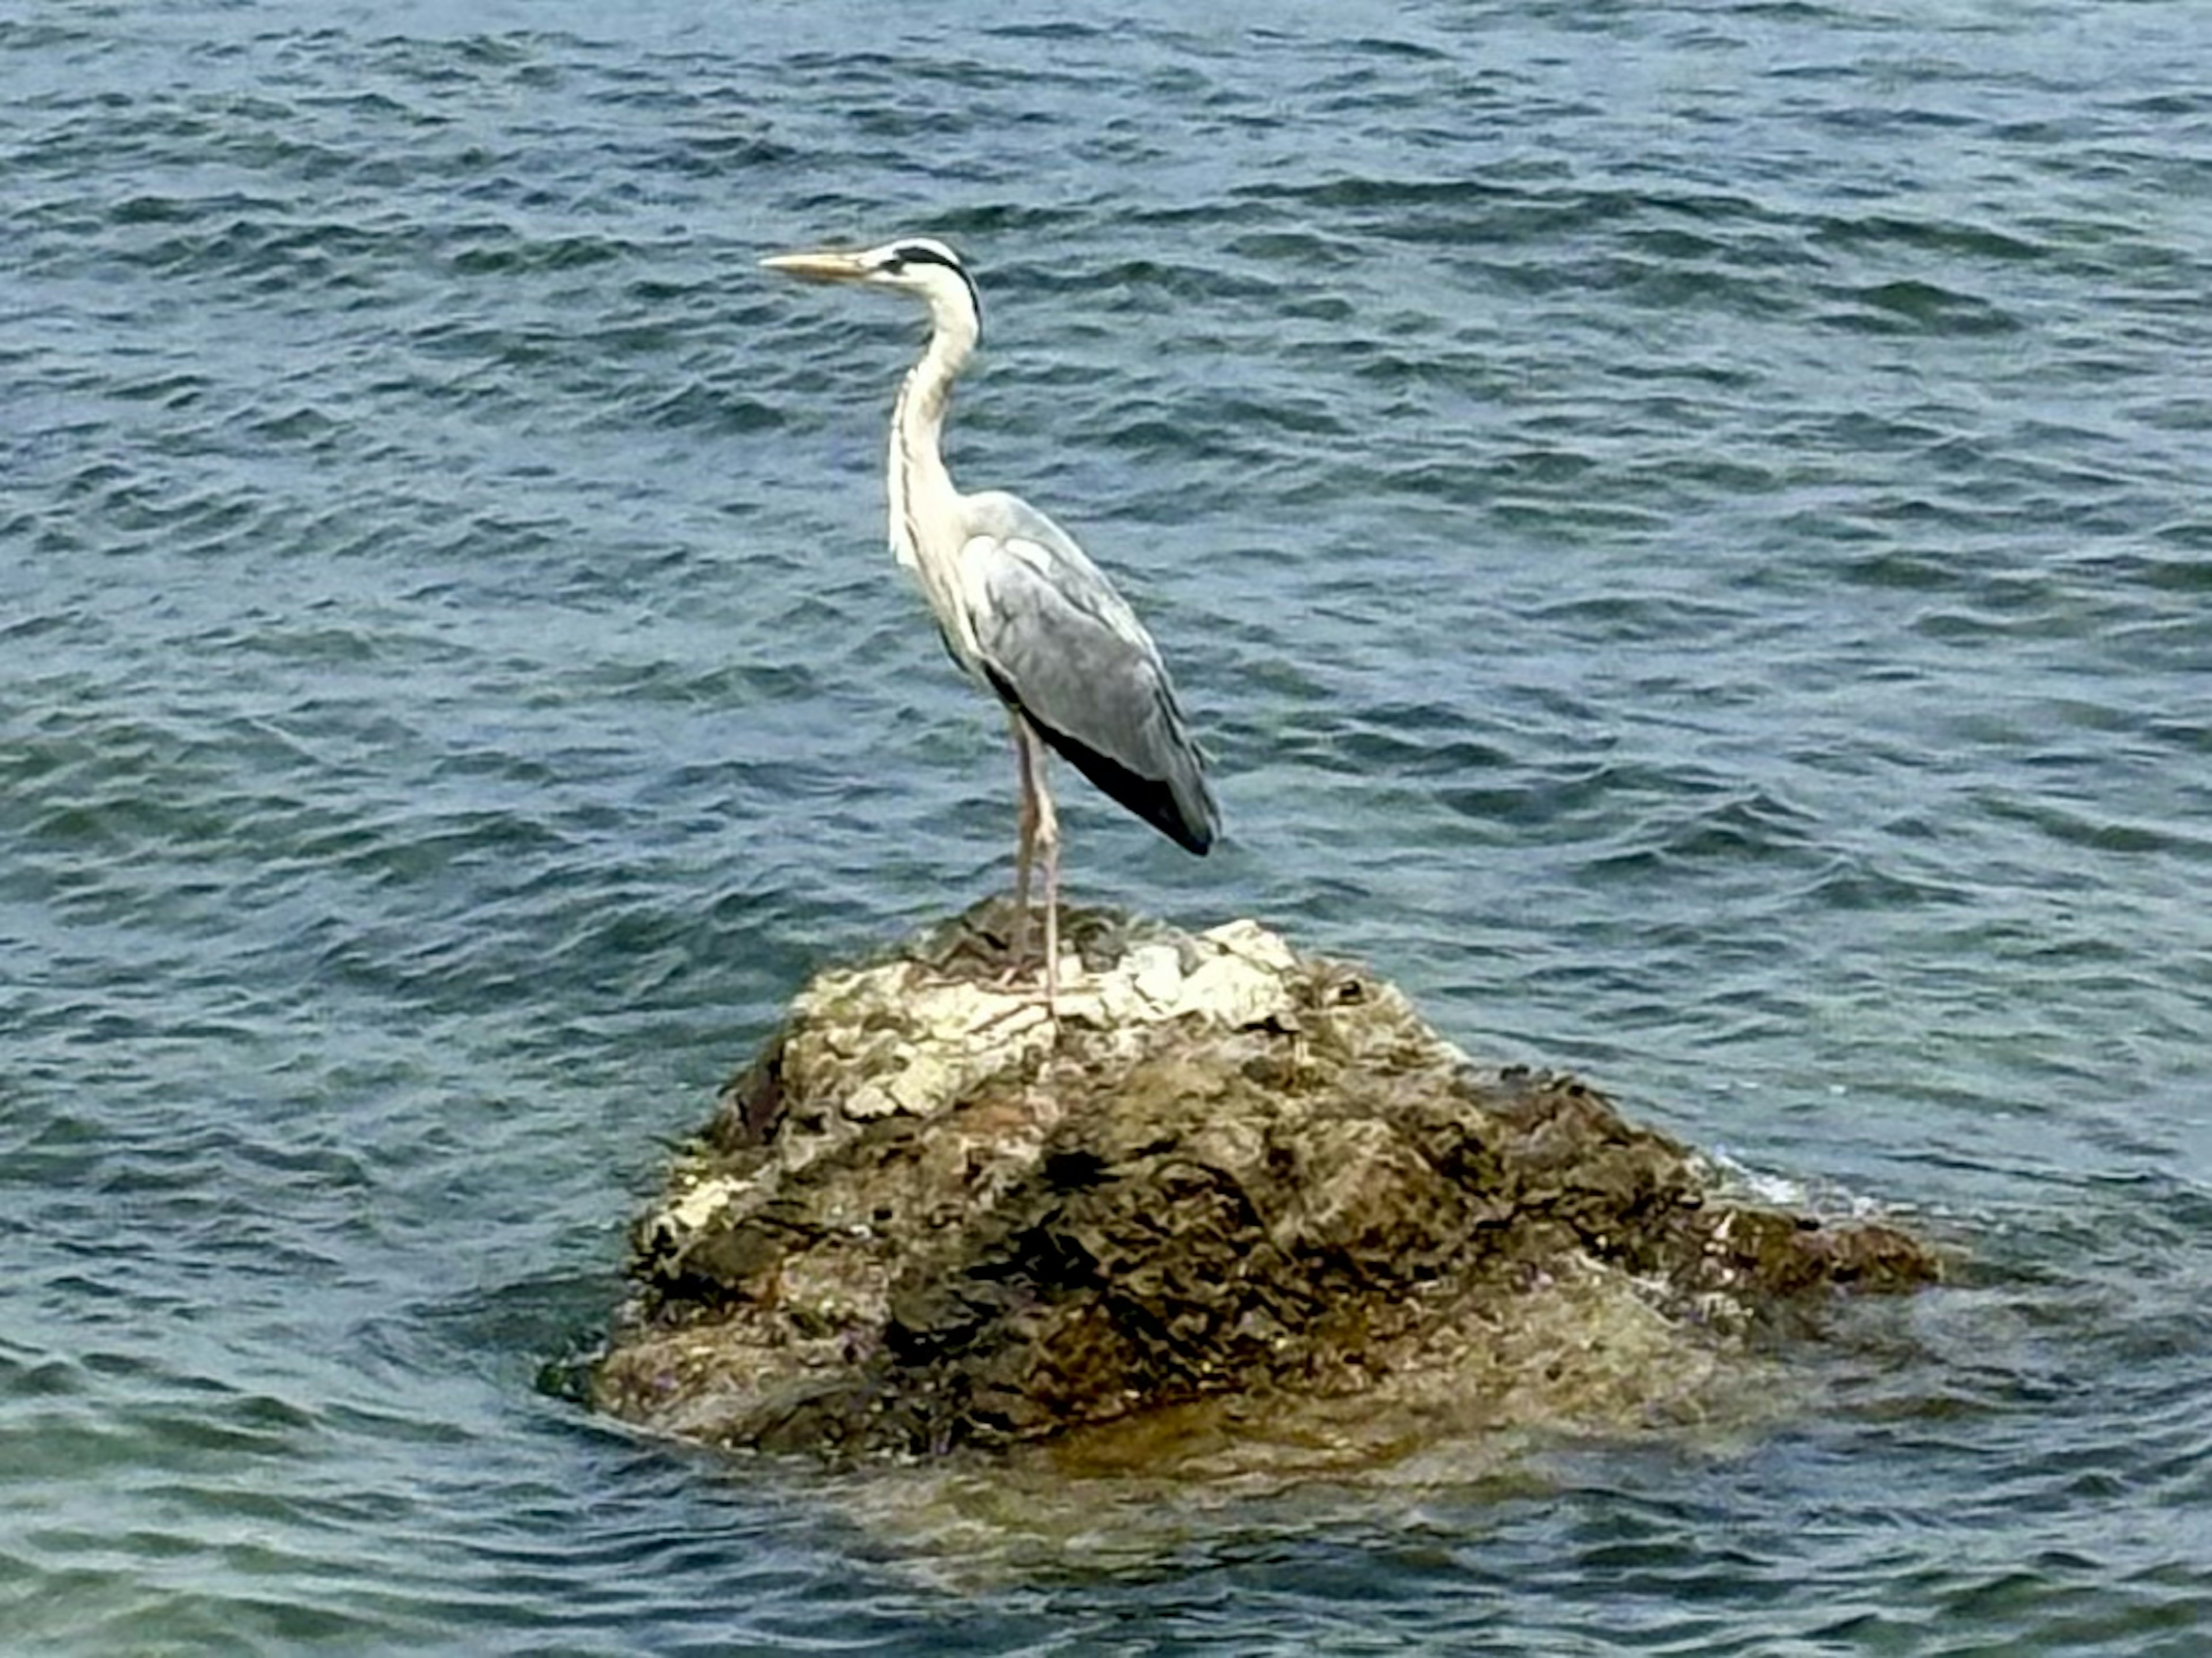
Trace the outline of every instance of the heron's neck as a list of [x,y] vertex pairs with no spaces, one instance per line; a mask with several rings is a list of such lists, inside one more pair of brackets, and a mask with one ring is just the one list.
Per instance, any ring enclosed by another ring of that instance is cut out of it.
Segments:
[[901,563],[911,569],[921,568],[921,543],[930,523],[948,522],[957,495],[942,456],[941,436],[954,380],[973,350],[977,333],[971,320],[939,314],[926,351],[904,380],[893,413],[888,464],[890,535],[892,550]]

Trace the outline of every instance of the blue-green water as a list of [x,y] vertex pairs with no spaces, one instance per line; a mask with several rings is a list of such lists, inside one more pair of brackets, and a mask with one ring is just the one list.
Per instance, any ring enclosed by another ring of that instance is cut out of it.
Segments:
[[[2195,1],[1128,8],[606,7],[539,4],[0,6],[0,1647],[13,1651],[1993,1653],[2193,1654],[2212,1604],[2212,15]],[[773,283],[761,253],[903,231],[951,237],[982,272],[988,338],[953,432],[963,482],[1020,489],[1079,531],[1147,614],[1217,756],[1231,840],[1202,864],[1067,783],[1071,894],[1203,923],[1247,913],[1394,975],[1478,1054],[1579,1066],[1643,1115],[1771,1177],[1890,1204],[1968,1255],[1961,1284],[1858,1324],[1804,1363],[1807,1407],[1743,1430],[1537,1449],[1508,1479],[1219,1509],[1146,1556],[1127,1515],[1112,1558],[866,1524],[837,1488],[640,1444],[537,1387],[614,1298],[623,1218],[807,969],[963,905],[1006,878],[1013,774],[998,717],[954,677],[880,544],[880,428],[916,322],[890,301]]]

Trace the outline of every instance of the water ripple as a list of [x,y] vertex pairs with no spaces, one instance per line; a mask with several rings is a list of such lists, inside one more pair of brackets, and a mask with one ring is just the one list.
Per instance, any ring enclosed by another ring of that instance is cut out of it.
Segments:
[[[1929,1651],[1990,1643],[2179,1655],[2204,1619],[2211,1140],[2203,1128],[2208,591],[2205,34],[2179,0],[1920,16],[1814,4],[1374,8],[1238,25],[1139,6],[1116,20],[803,9],[619,16],[562,3],[470,24],[407,0],[374,19],[205,5],[0,20],[9,313],[0,341],[0,1248],[10,1300],[0,1349],[0,1619],[40,1650],[1139,1650]],[[1230,1509],[1102,1490],[1060,1535],[1006,1493],[712,1467],[597,1430],[535,1389],[612,1298],[618,1217],[804,972],[1002,883],[1013,814],[1001,724],[946,668],[880,543],[881,425],[915,319],[757,277],[763,252],[902,228],[953,236],[984,269],[990,332],[951,432],[960,475],[1033,493],[1116,572],[1154,626],[1219,763],[1230,837],[1202,865],[1070,786],[1071,890],[1200,920],[1250,912],[1392,974],[1472,1048],[1590,1068],[1634,1106],[1749,1167],[1893,1202],[1960,1244],[1961,1283],[1837,1327],[1788,1420],[1515,1456]]]

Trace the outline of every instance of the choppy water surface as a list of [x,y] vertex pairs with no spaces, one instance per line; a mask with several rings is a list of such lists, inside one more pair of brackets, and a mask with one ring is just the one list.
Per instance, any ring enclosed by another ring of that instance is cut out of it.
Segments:
[[[1135,6],[1109,27],[1079,8],[605,7],[534,5],[35,5],[0,21],[0,1625],[10,1651],[896,1651],[2192,1652],[2212,1616],[2212,21],[2197,3]],[[890,301],[769,282],[762,252],[904,230],[951,236],[983,271],[989,333],[955,433],[964,479],[1022,489],[1076,528],[1141,602],[1218,757],[1231,842],[1202,864],[1070,787],[1073,890],[1201,923],[1249,912],[1396,976],[1477,1052],[1582,1066],[1643,1114],[1771,1176],[1886,1201],[1971,1253],[1961,1286],[1844,1325],[1778,1425],[1536,1451],[1503,1476],[1178,1513],[1151,1546],[1021,1540],[1018,1517],[887,1536],[860,1498],[783,1469],[724,1469],[613,1433],[536,1387],[612,1298],[621,1218],[807,968],[967,903],[1004,876],[1012,812],[1001,726],[952,676],[879,544],[879,428],[916,323]]]

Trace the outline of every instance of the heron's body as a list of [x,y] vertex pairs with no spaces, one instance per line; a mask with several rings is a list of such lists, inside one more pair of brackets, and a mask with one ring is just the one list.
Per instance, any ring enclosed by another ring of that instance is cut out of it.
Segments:
[[1023,789],[1016,889],[1025,926],[1030,862],[1041,853],[1045,866],[1046,995],[1056,998],[1058,827],[1044,774],[1043,747],[1059,751],[1101,790],[1193,853],[1205,853],[1218,832],[1219,817],[1159,651],[1134,613],[1069,535],[1035,507],[1001,491],[963,494],[954,487],[942,457],[941,434],[952,383],[977,343],[981,317],[972,282],[951,250],[924,239],[905,239],[866,252],[786,254],[765,262],[771,267],[813,280],[864,282],[901,288],[927,301],[934,324],[927,349],[903,381],[892,418],[887,471],[890,542],[896,558],[915,576],[954,660],[1006,706],[1013,728]]

